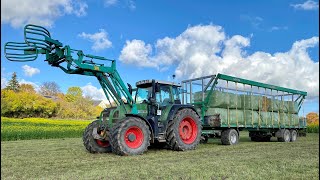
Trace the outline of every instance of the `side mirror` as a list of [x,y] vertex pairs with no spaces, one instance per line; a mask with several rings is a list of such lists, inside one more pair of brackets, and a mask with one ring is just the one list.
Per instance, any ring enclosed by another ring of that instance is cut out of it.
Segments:
[[132,86],[128,83],[127,83],[129,92],[132,96]]

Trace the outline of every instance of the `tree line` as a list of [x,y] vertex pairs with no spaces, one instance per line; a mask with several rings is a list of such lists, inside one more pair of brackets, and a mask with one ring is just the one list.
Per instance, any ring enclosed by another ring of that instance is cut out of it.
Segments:
[[24,118],[27,117],[64,118],[79,119],[90,119],[95,118],[100,115],[100,112],[104,109],[99,106],[94,106],[94,103],[91,97],[83,97],[83,93],[80,87],[70,87],[65,94],[61,92],[59,86],[54,82],[44,82],[40,87],[37,92],[32,85],[28,84],[19,84],[16,73],[12,73],[12,77],[9,81],[7,86],[1,91],[1,116],[8,117]]

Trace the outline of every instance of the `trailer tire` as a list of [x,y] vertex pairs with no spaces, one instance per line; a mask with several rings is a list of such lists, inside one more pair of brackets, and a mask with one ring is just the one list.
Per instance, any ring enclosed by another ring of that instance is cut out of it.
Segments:
[[150,139],[151,139],[150,135],[151,133],[148,126],[147,125],[144,121],[139,118],[135,117],[132,117],[128,116],[130,117],[126,117],[121,121],[117,122],[114,126],[111,131],[111,144],[112,150],[115,154],[120,155],[139,155],[144,153],[147,149],[150,144]]
[[255,136],[252,136],[251,139],[251,141],[258,142],[260,141],[259,137]]
[[91,122],[86,128],[83,134],[83,143],[86,149],[91,153],[104,153],[111,152],[112,150],[111,146],[110,141],[107,140],[105,141],[94,139],[93,134],[92,135],[94,127],[95,128],[99,128],[100,120],[96,120],[92,122]]
[[291,142],[295,142],[297,139],[297,131],[295,130],[290,130],[290,140]]
[[234,129],[226,129],[228,130],[223,130],[221,134],[221,141],[223,145],[234,145],[238,143],[239,141],[239,136],[238,132]]
[[202,125],[201,127],[201,125],[200,118],[197,113],[193,110],[189,108],[185,108],[178,111],[177,112],[174,117],[173,120],[168,123],[168,127],[166,133],[166,141],[169,146],[172,150],[182,151],[195,149],[200,142]]
[[201,136],[200,144],[201,142],[201,144],[205,144],[209,142],[208,141],[209,137],[207,135],[205,136]]
[[290,131],[287,129],[281,129],[280,132],[280,137],[277,138],[279,142],[290,142]]

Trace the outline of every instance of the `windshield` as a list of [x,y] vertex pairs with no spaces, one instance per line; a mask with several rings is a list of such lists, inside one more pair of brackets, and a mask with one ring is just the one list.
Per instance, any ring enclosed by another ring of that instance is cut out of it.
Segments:
[[144,99],[146,101],[148,101],[148,98],[151,97],[152,92],[152,88],[150,87],[146,88],[138,88],[136,94],[135,100],[136,104],[140,104],[143,103]]

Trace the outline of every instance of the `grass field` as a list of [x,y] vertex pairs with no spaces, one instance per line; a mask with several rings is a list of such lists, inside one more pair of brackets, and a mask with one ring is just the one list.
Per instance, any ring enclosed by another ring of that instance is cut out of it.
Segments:
[[307,137],[299,137],[298,141],[293,143],[284,143],[276,142],[276,139],[272,139],[273,142],[250,142],[247,132],[241,132],[240,144],[233,146],[225,146],[221,145],[219,140],[212,140],[207,144],[201,144],[195,151],[179,152],[163,149],[162,150],[152,149],[148,150],[144,155],[136,156],[123,157],[112,154],[91,154],[85,151],[81,138],[50,139],[42,140],[1,141],[1,179],[240,179],[319,179],[319,134],[308,134]]

